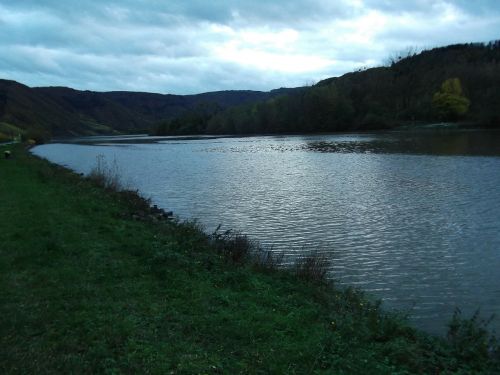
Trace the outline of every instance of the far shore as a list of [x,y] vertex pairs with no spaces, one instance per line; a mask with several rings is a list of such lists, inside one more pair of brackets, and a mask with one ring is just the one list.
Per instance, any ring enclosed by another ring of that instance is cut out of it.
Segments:
[[164,141],[180,141],[203,140],[211,140],[225,138],[269,137],[313,136],[334,135],[363,134],[375,134],[391,132],[439,131],[477,131],[486,130],[490,131],[497,130],[479,125],[481,124],[470,122],[457,123],[445,122],[436,123],[418,122],[411,122],[409,123],[402,123],[392,128],[376,129],[353,131],[325,132],[297,133],[266,133],[244,134],[199,134],[177,135],[152,135],[147,133],[131,134],[113,134],[91,135],[60,137],[55,137],[50,140],[50,143],[96,144],[111,141],[114,143],[154,143]]

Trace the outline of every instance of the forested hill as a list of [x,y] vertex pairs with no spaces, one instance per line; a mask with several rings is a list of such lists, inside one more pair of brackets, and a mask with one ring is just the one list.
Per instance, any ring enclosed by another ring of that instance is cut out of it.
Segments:
[[182,96],[134,92],[102,92],[82,91],[61,87],[31,88],[14,81],[0,80],[0,141],[22,133],[34,137],[105,134],[147,131],[154,128],[157,134],[235,134],[336,131],[384,128],[406,123],[463,120],[490,126],[500,126],[500,40],[487,44],[463,44],[433,49],[416,54],[407,54],[394,58],[388,66],[359,71],[321,81],[312,87],[274,90],[270,92],[248,91],[224,91]]
[[21,133],[27,132],[34,137],[106,134],[142,131],[146,132],[159,121],[178,116],[185,112],[199,108],[212,108],[216,110],[222,110],[231,106],[252,103],[265,100],[282,93],[282,89],[269,92],[251,91],[247,90],[212,92],[194,95],[169,95],[135,92],[103,92],[81,91],[63,87],[51,87],[31,88],[14,81],[0,80],[0,140]]
[[408,53],[393,58],[387,66],[358,71],[335,78],[326,79],[311,87],[286,95],[275,97],[263,102],[235,107],[220,111],[191,111],[178,118],[161,122],[157,128],[157,134],[218,133],[242,134],[250,133],[314,132],[377,129],[421,122],[446,121],[468,121],[482,125],[498,127],[500,123],[500,41],[484,44],[480,43],[455,45],[424,51],[418,54]]

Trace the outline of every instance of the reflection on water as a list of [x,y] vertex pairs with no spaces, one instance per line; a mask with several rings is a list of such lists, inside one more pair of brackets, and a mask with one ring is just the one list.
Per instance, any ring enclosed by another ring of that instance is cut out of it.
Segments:
[[101,140],[108,145],[85,145],[55,144],[36,147],[35,153],[82,172],[89,172],[99,154],[118,163],[126,181],[159,204],[184,218],[197,218],[211,231],[220,223],[243,231],[280,251],[293,254],[312,247],[324,251],[333,259],[331,275],[344,283],[359,286],[384,300],[386,307],[407,310],[418,326],[439,333],[457,305],[470,314],[479,306],[484,315],[500,311],[500,165],[499,132],[458,132],[449,134],[421,133],[417,134],[405,133],[200,139],[155,139],[153,143],[112,144],[113,139]]
[[[410,133],[387,133],[383,136],[368,140],[354,141],[324,141],[310,142],[305,146],[310,150],[319,152],[364,153],[380,153],[384,154],[391,153],[418,154],[449,155],[469,155],[496,156],[500,155],[500,132],[485,132],[462,131],[435,132],[427,131],[428,132]],[[491,136],[484,136],[488,134]]]
[[240,144],[229,147],[224,142],[203,151],[222,152],[248,152],[279,151],[283,152],[294,151],[306,151],[332,153],[353,153],[402,154],[460,155],[481,156],[500,156],[500,132],[449,131],[445,132],[436,132],[426,131],[417,133],[401,132],[390,132],[379,135],[364,135],[337,137],[332,138],[328,137],[304,137],[304,143],[288,143],[282,142],[262,144],[247,140],[248,144]]

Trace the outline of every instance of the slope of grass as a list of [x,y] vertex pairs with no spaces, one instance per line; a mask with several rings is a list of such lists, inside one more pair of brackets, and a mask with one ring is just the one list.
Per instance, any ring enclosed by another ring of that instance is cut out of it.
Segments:
[[403,320],[386,314],[357,291],[336,289],[327,283],[299,281],[291,272],[258,270],[251,263],[235,264],[228,260],[195,225],[173,221],[154,223],[133,220],[131,213],[137,209],[125,195],[103,190],[90,181],[31,156],[17,145],[10,160],[0,159],[0,368],[1,374],[88,373],[204,374],[272,373],[281,374],[328,374],[493,373],[496,365],[483,345],[466,358],[452,343],[424,335],[407,326]]
[[13,125],[4,122],[0,122],[0,142],[13,140],[14,137],[18,137],[19,135],[24,133],[25,132],[21,129]]

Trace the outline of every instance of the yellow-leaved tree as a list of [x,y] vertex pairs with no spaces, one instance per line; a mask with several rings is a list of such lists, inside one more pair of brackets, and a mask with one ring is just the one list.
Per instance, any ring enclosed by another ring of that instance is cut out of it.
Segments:
[[457,78],[451,78],[444,81],[439,91],[434,94],[432,103],[436,113],[441,120],[450,121],[455,121],[463,117],[468,111],[470,104],[469,99],[464,96],[460,80]]

